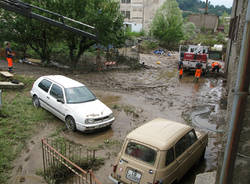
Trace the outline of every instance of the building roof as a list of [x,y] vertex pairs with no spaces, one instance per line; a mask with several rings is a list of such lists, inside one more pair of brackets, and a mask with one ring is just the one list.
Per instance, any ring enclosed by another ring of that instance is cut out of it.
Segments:
[[50,80],[55,82],[61,85],[65,88],[78,87],[83,86],[85,85],[79,82],[69,78],[65,76],[59,75],[47,75],[49,76],[44,76],[44,78],[50,79]]
[[127,138],[135,140],[152,146],[157,148],[161,150],[166,150],[170,148],[175,142],[181,138],[181,137],[192,129],[190,126],[172,121],[164,119],[159,118],[151,121],[139,127],[131,132],[127,135]]

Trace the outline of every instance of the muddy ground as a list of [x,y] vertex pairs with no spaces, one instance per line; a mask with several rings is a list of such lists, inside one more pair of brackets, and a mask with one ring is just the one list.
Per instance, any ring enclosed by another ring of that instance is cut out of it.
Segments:
[[[155,118],[160,117],[191,125],[202,131],[208,132],[209,136],[209,141],[205,156],[205,160],[198,166],[193,168],[183,179],[180,183],[189,184],[194,183],[195,175],[205,171],[212,171],[216,170],[217,164],[217,154],[221,147],[221,141],[222,125],[224,124],[225,104],[223,96],[225,92],[223,80],[219,75],[211,75],[207,77],[202,77],[198,83],[193,83],[193,74],[184,73],[183,79],[179,81],[177,67],[178,57],[176,53],[171,56],[146,55],[142,54],[140,59],[149,67],[134,71],[114,69],[91,73],[64,71],[58,69],[15,63],[14,68],[15,74],[30,76],[37,78],[42,75],[55,74],[63,74],[80,81],[85,84],[106,104],[113,109],[116,119],[111,129],[106,129],[89,134],[78,132],[74,133],[66,131],[60,132],[60,135],[76,143],[98,148],[98,156],[105,158],[105,163],[99,170],[95,171],[95,175],[104,184],[109,184],[108,177],[112,169],[110,165],[113,163],[127,133],[146,122]],[[14,184],[19,183],[34,184],[45,183],[41,177],[36,174],[43,169],[42,160],[41,139],[49,136],[59,128],[65,127],[59,119],[55,118],[54,122],[43,124],[37,128],[37,131],[29,142],[27,148],[13,164],[14,166],[11,179],[9,182]],[[2,70],[6,69],[8,65],[4,62],[0,62],[0,66]]]

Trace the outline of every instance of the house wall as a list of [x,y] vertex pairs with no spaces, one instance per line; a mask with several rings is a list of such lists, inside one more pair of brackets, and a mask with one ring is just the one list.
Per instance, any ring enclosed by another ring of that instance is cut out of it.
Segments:
[[[224,144],[224,148],[228,137],[229,125],[231,118],[232,111],[233,99],[235,95],[234,90],[235,88],[238,69],[240,57],[240,53],[242,49],[242,43],[244,28],[246,21],[245,19],[249,0],[245,0],[237,1],[239,0],[234,0],[231,17],[233,18],[238,17],[238,21],[233,25],[230,26],[232,31],[234,28],[235,34],[229,40],[227,51],[227,58],[226,58],[228,70],[227,77],[227,89],[228,93],[226,122],[229,122],[225,126],[225,132],[223,136]],[[248,95],[246,108],[245,111],[244,119],[242,123],[239,145],[237,152],[237,156],[236,158],[234,170],[232,184],[250,184],[250,96]],[[219,183],[219,179],[223,162],[224,156],[224,150],[219,154],[218,161],[217,178],[216,183]]]
[[120,10],[123,11],[129,11],[130,13],[130,18],[125,18],[125,24],[127,24],[131,26],[132,31],[138,32],[142,30],[147,31],[145,32],[149,31],[150,27],[150,25],[158,8],[166,1],[164,0],[131,0],[131,3],[122,3],[122,1],[120,0]]

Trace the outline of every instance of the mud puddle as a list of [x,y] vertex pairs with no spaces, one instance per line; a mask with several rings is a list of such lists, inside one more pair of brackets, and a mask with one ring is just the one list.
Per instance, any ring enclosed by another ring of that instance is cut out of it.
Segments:
[[42,177],[36,174],[40,172],[43,170],[43,159],[41,147],[41,140],[46,137],[47,137],[52,133],[61,125],[61,121],[55,121],[48,124],[43,124],[42,122],[40,126],[38,126],[39,132],[37,129],[35,133],[35,134],[28,142],[25,149],[24,149],[19,158],[17,158],[14,162],[14,168],[12,172],[11,177],[8,183],[9,184],[16,184],[20,183],[25,184],[44,184],[46,183],[43,177]]
[[[105,159],[105,163],[95,174],[100,181],[104,184],[109,184],[108,176],[112,171],[111,164],[113,164],[119,151],[125,137],[130,131],[150,120],[160,117],[191,125],[202,131],[208,132],[209,136],[209,141],[205,155],[205,159],[199,166],[192,169],[183,179],[181,183],[185,184],[194,183],[195,175],[202,172],[215,170],[217,166],[217,156],[218,152],[221,148],[221,131],[224,124],[224,112],[220,105],[224,90],[223,82],[221,78],[216,78],[210,77],[208,78],[202,77],[197,84],[193,82],[194,76],[184,73],[183,80],[178,80],[177,64],[178,60],[175,55],[171,57],[144,55],[142,60],[154,66],[150,69],[143,69],[136,71],[116,71],[71,75],[68,76],[84,83],[95,93],[98,98],[110,107],[113,111],[116,119],[111,128],[89,133],[63,131],[60,135],[76,143],[90,147],[94,147],[98,148],[97,155]],[[20,163],[28,163],[27,168],[21,171],[34,176],[36,172],[32,164],[32,160],[37,158],[41,152],[39,146],[34,147],[30,147],[33,153],[37,152],[25,162],[26,154],[20,157]],[[20,70],[16,73],[25,74],[30,70],[27,75],[39,76],[47,74],[47,68],[39,68],[38,72],[32,73],[36,67],[23,65],[25,69],[22,69],[22,65],[18,65]],[[63,74],[63,72],[50,70],[49,73],[54,74]],[[37,141],[36,146],[43,135],[36,137]],[[58,127],[64,127],[64,123],[60,122]],[[15,171],[16,176],[23,175]],[[57,130],[52,127],[52,132]],[[17,171],[20,164],[17,164]],[[159,60],[160,64],[155,63]],[[41,164],[38,168],[42,168]]]

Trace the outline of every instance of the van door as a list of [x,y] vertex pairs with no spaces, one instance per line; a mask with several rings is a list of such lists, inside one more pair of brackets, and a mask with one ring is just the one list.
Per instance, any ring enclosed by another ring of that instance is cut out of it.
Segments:
[[197,160],[199,160],[200,157],[202,153],[204,148],[203,147],[198,140],[196,134],[194,130],[191,131],[187,134],[187,138],[188,136],[190,146],[189,147],[187,150],[190,156],[189,163],[190,167],[194,165]]
[[128,183],[131,184],[153,184],[155,176],[156,171],[156,167],[158,160],[158,153],[159,151],[157,149],[150,146],[139,143],[137,142],[132,141],[128,142],[124,151],[118,164],[117,170],[116,172],[122,182]]
[[178,176],[178,164],[176,159],[175,158],[174,151],[173,147],[165,151],[161,151],[161,156],[159,164],[157,171],[156,177],[155,180],[162,181],[163,181],[164,184],[169,184],[175,181]]
[[187,136],[184,136],[176,143],[175,148],[176,159],[178,164],[178,179],[181,179],[188,170],[190,168],[189,163],[189,156],[190,156],[187,150],[187,148],[190,146],[186,144],[187,142]]

